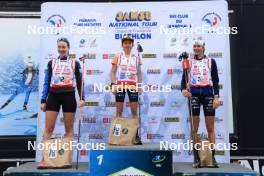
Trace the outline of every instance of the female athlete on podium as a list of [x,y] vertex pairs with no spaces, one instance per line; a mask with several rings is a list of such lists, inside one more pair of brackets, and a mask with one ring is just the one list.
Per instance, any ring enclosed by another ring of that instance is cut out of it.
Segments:
[[[205,49],[205,42],[201,39],[196,39],[193,45],[194,54],[189,56],[189,62],[188,75],[183,74],[181,84],[181,90],[183,95],[190,98],[190,102],[192,115],[192,133],[194,137],[194,143],[197,143],[197,134],[199,126],[200,118],[200,108],[203,104],[203,108],[205,117],[206,127],[208,134],[208,139],[211,143],[215,144],[215,131],[214,127],[215,119],[215,109],[220,106],[219,93],[219,80],[217,66],[215,60],[207,57],[204,53]],[[199,165],[199,159],[198,154],[195,150],[194,155],[195,165]],[[212,152],[214,166],[218,166],[214,156],[215,154],[215,149]]]
[[[67,38],[59,38],[57,41],[58,58],[49,61],[45,72],[45,76],[41,100],[41,109],[45,114],[45,128],[42,141],[48,140],[51,136],[55,127],[56,119],[62,106],[65,128],[65,137],[73,138],[74,132],[73,128],[74,124],[74,118],[77,106],[75,95],[75,88],[77,87],[78,92],[80,96],[84,94],[81,94],[82,80],[82,75],[80,63],[74,59],[71,59],[69,56],[70,43]],[[83,106],[84,96],[80,98],[80,106]],[[44,161],[40,162],[40,168],[43,162]]]

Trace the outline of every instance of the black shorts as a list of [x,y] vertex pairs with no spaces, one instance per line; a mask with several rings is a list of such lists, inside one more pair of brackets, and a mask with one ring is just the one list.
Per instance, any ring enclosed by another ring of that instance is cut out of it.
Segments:
[[50,92],[47,99],[47,103],[46,110],[49,111],[54,111],[59,112],[60,110],[61,105],[62,107],[62,111],[65,112],[71,112],[75,113],[76,111],[77,105],[75,97],[75,92],[71,92],[55,93]]
[[126,93],[127,92],[129,97],[129,101],[132,102],[138,102],[138,92],[134,91],[131,91],[127,89],[122,90],[124,91],[117,91],[116,96],[116,102],[124,102]]
[[198,94],[193,94],[191,98],[192,110],[192,114],[195,116],[199,116],[200,114],[200,110],[201,104],[203,107],[205,117],[206,116],[215,116],[215,109],[213,107],[213,101],[214,97],[213,95],[211,96],[206,96]]

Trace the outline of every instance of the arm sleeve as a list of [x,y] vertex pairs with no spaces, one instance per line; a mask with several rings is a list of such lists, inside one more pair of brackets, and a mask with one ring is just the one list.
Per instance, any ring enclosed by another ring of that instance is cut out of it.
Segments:
[[47,69],[45,71],[45,76],[43,86],[41,101],[41,103],[46,103],[46,101],[48,94],[51,80],[52,72],[52,63],[53,62],[49,61],[47,67]]
[[213,85],[214,96],[215,95],[219,95],[219,79],[217,65],[215,60],[213,59],[212,60],[211,70],[211,74]]
[[181,92],[184,88],[185,90],[187,86],[186,84],[186,80],[185,76],[184,71],[183,71],[181,83]]
[[[80,99],[81,100],[85,100],[84,91],[84,90],[85,89],[81,90],[82,88],[82,69],[80,64],[77,60],[75,66],[75,73],[77,88]],[[81,93],[82,90],[82,94]]]

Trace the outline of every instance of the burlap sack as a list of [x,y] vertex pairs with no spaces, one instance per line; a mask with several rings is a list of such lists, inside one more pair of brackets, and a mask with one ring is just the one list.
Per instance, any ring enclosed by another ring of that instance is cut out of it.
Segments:
[[[199,140],[199,142],[201,147],[199,151],[198,149],[198,152],[200,160],[200,166],[203,167],[211,167],[213,166],[212,153],[212,152],[209,147],[210,143],[210,141],[203,139]],[[203,148],[202,146],[203,144]]]
[[116,117],[112,119],[112,120],[109,132],[109,144],[116,145],[135,145],[137,132],[139,125],[139,119],[137,118],[126,118]]
[[72,147],[72,138],[64,138],[60,139],[52,139],[44,141],[43,143],[45,147],[42,152],[45,166],[47,168],[67,168],[72,166],[72,152],[73,154]]

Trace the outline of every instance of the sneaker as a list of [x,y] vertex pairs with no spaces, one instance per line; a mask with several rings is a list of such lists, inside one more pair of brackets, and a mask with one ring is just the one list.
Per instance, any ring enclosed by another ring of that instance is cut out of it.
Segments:
[[42,159],[39,163],[37,167],[37,169],[45,169],[46,167],[45,166],[44,159]]

